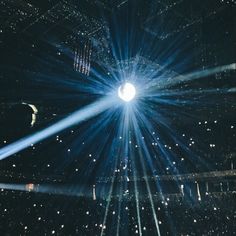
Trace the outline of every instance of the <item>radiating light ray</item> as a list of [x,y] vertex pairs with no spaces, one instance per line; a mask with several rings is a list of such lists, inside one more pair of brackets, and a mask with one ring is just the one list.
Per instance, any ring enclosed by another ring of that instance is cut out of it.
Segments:
[[203,95],[207,96],[212,95],[224,95],[231,92],[231,91],[234,92],[236,91],[232,89],[234,88],[219,88],[203,89],[199,88],[199,90],[193,89],[187,89],[183,90],[180,89],[178,90],[176,89],[172,89],[166,90],[164,89],[152,94],[145,94],[145,98],[153,98],[154,100],[154,97],[158,99],[158,98],[162,97],[166,97],[170,99],[175,99],[171,97],[177,97],[184,96],[189,95],[187,96]]
[[121,207],[122,193],[122,183],[120,183],[119,199],[118,206],[118,212],[117,223],[116,232],[116,236],[119,236],[120,234],[120,227],[121,213]]
[[[169,113],[168,110],[165,110],[160,108],[161,112],[156,111],[152,109],[148,109],[143,112],[148,116],[148,120],[150,120],[154,121],[157,126],[157,127],[168,128],[172,128],[172,124],[171,119],[173,116],[173,114],[175,115],[177,114],[178,116],[185,117],[189,118],[193,120],[196,120],[196,116],[193,115],[187,112],[180,108],[177,109],[179,110],[174,111],[174,113]],[[152,117],[156,117],[156,119],[152,119]],[[152,115],[150,117],[150,114],[154,114]]]
[[[127,140],[129,139],[129,129],[130,125],[129,112],[130,107],[125,105],[122,109],[118,122],[119,126],[118,127],[118,132],[120,141],[119,144],[119,155],[121,162],[124,162],[123,171],[124,169],[124,177],[125,175],[127,179],[128,177],[128,162],[130,158],[129,147]],[[125,190],[124,194],[129,193],[128,185],[128,181],[123,181],[125,182],[120,182],[119,202],[119,211],[117,229],[117,236],[120,235],[120,224],[121,220],[122,220],[120,216],[122,215],[121,209],[121,205],[123,201],[123,191]]]
[[[150,123],[144,115],[137,110],[134,115],[133,119],[134,129],[135,135],[138,137],[142,136],[141,133],[140,127],[138,126],[143,127],[144,132],[146,133],[145,135],[146,139],[147,139],[151,138],[150,142],[156,138],[152,137],[151,130],[153,130]],[[165,158],[161,161],[166,162],[172,167],[171,170],[171,171],[175,170],[176,171],[173,166],[170,153],[164,149],[164,145],[162,145],[160,140],[156,140],[156,142],[160,151],[164,157]],[[141,141],[143,142],[139,141],[141,146],[142,143],[142,148],[145,152],[147,162],[150,167],[153,168],[152,158],[150,157],[149,152],[145,143],[145,140]]]
[[[189,157],[191,157],[191,160],[193,164],[196,159],[198,159],[207,169],[211,168],[209,164],[205,162],[189,149],[189,147],[185,145],[180,137],[177,138],[177,133],[173,131],[170,127],[163,123],[164,127],[167,132],[171,136],[175,143],[178,143],[181,148],[187,152]],[[135,125],[135,127],[138,127],[138,125],[145,124],[143,126],[147,131],[149,135],[148,137],[151,137],[150,143],[154,138],[151,131],[155,129],[153,127],[151,124],[143,113],[136,111],[135,118],[139,120]],[[159,149],[163,152],[164,156],[169,163],[169,165],[173,167],[174,168],[170,159],[169,158],[171,155],[167,153],[166,152],[163,147],[165,147],[164,146],[159,139],[157,142]],[[148,162],[151,169],[153,166],[151,162],[150,164],[150,157],[149,150],[147,150],[146,145],[144,139],[142,145],[142,146],[145,152],[146,159],[149,160]],[[162,193],[162,188],[160,184],[159,185],[157,180],[158,187],[158,191],[159,190],[163,200],[164,200],[164,197]],[[186,198],[189,203],[193,202],[195,200],[190,197],[192,196],[187,195]],[[179,170],[177,169],[176,170],[177,172],[173,174],[179,174]],[[180,182],[178,180],[177,182],[178,186],[180,186]],[[141,135],[140,131],[137,135],[137,136],[141,136]],[[138,132],[138,128],[134,129],[137,133]],[[170,224],[172,224],[171,222],[170,220]],[[147,135],[144,136],[147,137]],[[187,188],[189,188],[188,185]],[[152,114],[153,116],[153,111]]]
[[[155,224],[156,230],[158,236],[161,236],[160,230],[157,217],[151,192],[149,184],[147,177],[146,179],[147,173],[146,168],[144,164],[144,160],[143,156],[141,152],[141,149],[139,149],[139,156],[141,160],[140,160],[143,172],[143,175],[145,182],[148,193],[148,195],[150,202],[153,216]],[[133,113],[131,117],[133,126],[135,136],[138,142],[138,144],[141,148],[140,133],[141,135],[140,129],[138,124],[137,119],[134,114]],[[142,146],[142,149],[145,148],[144,152],[146,150],[145,146]],[[140,228],[141,226],[141,221],[140,223]],[[135,191],[136,193],[137,195],[137,191]],[[137,205],[137,202],[136,203]],[[139,216],[139,213],[138,214]]]
[[[63,89],[67,89],[73,92],[79,92],[89,94],[95,94],[106,95],[111,89],[115,82],[119,82],[121,80],[116,76],[110,76],[106,75],[104,78],[104,67],[95,69],[91,69],[91,76],[84,78],[83,75],[74,72],[71,67],[67,64],[63,64],[63,68],[66,68],[66,72],[61,73],[55,65],[56,74],[48,74],[38,71],[37,72],[29,70],[24,71],[28,79],[38,82],[49,88],[54,87]],[[55,64],[55,60],[54,56],[51,60],[43,58],[42,60],[36,59],[42,64],[46,67],[49,65]],[[8,71],[15,71],[19,73],[22,72],[22,68],[20,71],[19,69],[10,67]],[[111,65],[108,65],[106,71],[111,72]],[[66,93],[65,93],[64,96],[71,95]],[[78,83],[78,81],[83,81],[83,83]],[[59,60],[59,67],[61,63]],[[55,99],[56,94],[54,94]],[[48,96],[48,94],[45,95]]]
[[[133,123],[132,125],[132,120],[131,116],[133,115],[133,110],[135,106],[135,104],[129,105],[130,104],[125,104],[123,108],[123,112],[122,117],[123,122],[121,122],[122,135],[123,139],[123,150],[122,152],[129,157],[130,160],[131,158],[133,169],[132,167],[134,179],[134,187],[135,201],[138,225],[138,232],[140,236],[142,236],[142,227],[140,213],[139,196],[139,192],[136,179],[136,170],[135,163],[134,158],[135,160],[134,154],[132,148],[127,144],[129,143],[128,140],[130,140],[129,134],[131,129],[132,129]],[[125,176],[127,177],[127,169],[125,172]],[[127,183],[126,180],[125,183]]]
[[[67,159],[62,163],[61,164],[62,171],[65,167],[65,163],[67,167],[76,158],[77,158],[80,153],[84,150],[85,150],[87,146],[85,145],[81,145],[81,143],[83,143],[86,139],[86,144],[89,143],[93,143],[93,145],[88,147],[90,148],[89,149],[90,153],[95,153],[98,158],[97,160],[99,161],[103,151],[107,143],[109,143],[109,140],[113,139],[113,135],[110,129],[109,131],[110,133],[102,139],[99,136],[107,127],[119,114],[117,114],[118,107],[114,104],[113,108],[110,109],[104,112],[96,121],[85,130],[85,132],[79,134],[70,146],[71,152],[73,156],[73,158]],[[83,174],[83,178],[88,177],[91,173],[93,169],[94,168],[89,168],[85,170],[84,169],[85,177]],[[100,142],[93,142],[96,138],[100,139]],[[81,169],[80,173],[84,172]],[[89,134],[94,134],[92,135],[87,135]]]
[[[136,178],[134,178],[134,189],[135,193],[136,209],[137,217],[138,221],[139,235],[142,236],[142,228],[140,214],[139,198],[139,192],[138,190]],[[137,175],[136,171],[136,167],[134,165],[133,170],[133,176],[136,177]],[[135,164],[136,163],[132,164],[135,165]]]
[[22,150],[30,146],[31,144],[35,144],[54,134],[55,134],[73,125],[77,124],[98,114],[102,112],[111,107],[115,100],[110,97],[108,97],[104,99],[89,105],[73,113],[69,116],[51,126],[25,138],[20,139],[20,140],[6,146],[1,149],[0,150],[0,160],[1,160]]
[[[104,226],[106,225],[107,217],[111,201],[114,184],[115,178],[116,175],[114,170],[114,174],[113,174],[110,188],[107,199],[107,203],[104,216],[103,221],[101,232],[100,236],[103,236],[104,234],[104,228],[105,230]],[[117,159],[116,161],[115,168],[117,164]]]
[[[150,188],[149,183],[146,177],[144,177],[144,178],[148,192],[150,202],[153,215],[155,223],[155,226],[157,231],[157,235],[160,236],[161,236],[159,225],[156,212],[154,204],[153,199]],[[144,165],[143,166],[145,169]]]
[[[230,93],[226,90],[223,91],[216,89],[215,90],[198,92],[197,91],[185,92],[185,94],[180,91],[172,94],[170,91],[169,94],[155,96],[155,98],[151,95],[145,98],[147,103],[148,100],[158,105],[167,105],[172,106],[177,108],[188,107],[192,106],[200,108],[205,108],[211,106],[215,107],[216,104],[221,103],[222,103],[222,96],[224,96]],[[235,102],[231,101],[227,101],[228,104],[235,104]],[[213,98],[212,96],[214,96],[214,100]]]
[[236,91],[236,87],[234,87],[227,90],[229,91],[227,92],[231,93],[235,93]]
[[231,64],[219,66],[213,68],[209,68],[204,70],[197,71],[184,75],[180,75],[174,78],[176,80],[181,82],[185,82],[191,80],[193,80],[201,78],[206,77],[219,73],[225,72],[227,71],[236,70],[236,63],[233,63]]
[[[146,112],[136,111],[135,117],[139,118],[139,120],[136,125],[138,128],[138,124],[139,124],[144,127],[146,127],[150,130],[149,131],[148,130],[150,136],[152,136],[151,133],[151,129],[153,132],[154,128],[153,127],[150,129],[150,125],[148,120],[146,119],[145,115],[147,115]],[[170,131],[170,128],[165,124],[167,123],[163,122],[163,118],[161,122],[160,120],[161,119],[158,119],[157,123],[162,123],[168,132]],[[151,109],[152,110],[150,116],[158,117],[159,116],[153,113],[155,112]],[[161,149],[162,145],[162,143],[161,145],[159,140],[157,143],[160,145],[158,145]],[[148,153],[146,153],[146,159],[148,159]],[[143,148],[145,147],[145,144],[142,144]],[[150,141],[155,139],[154,136]],[[172,130],[171,134],[175,133]],[[181,141],[175,140],[178,143]],[[167,158],[169,155],[170,154],[167,154]],[[164,153],[166,152],[162,149],[164,152]],[[150,164],[151,166],[149,167],[152,167],[152,165]],[[141,135],[140,133],[139,136]],[[146,149],[145,150],[148,152]],[[157,113],[156,111],[155,113]],[[141,120],[140,118],[141,116]],[[145,136],[146,138],[146,135]]]
[[132,162],[132,167],[134,183],[134,191],[136,207],[137,220],[138,222],[139,235],[142,236],[142,227],[140,213],[139,196],[139,192],[136,179],[135,177],[137,176],[135,162],[134,158],[135,160],[134,154],[132,148],[127,146],[128,142],[128,133],[130,129],[132,129],[133,124],[132,123],[132,119],[133,111],[134,107],[128,107],[130,106],[126,107],[124,116],[126,117],[126,127],[125,125],[126,137],[127,137],[125,142],[126,146],[127,149],[128,147],[129,152],[129,156]]
[[[210,163],[207,163],[192,151],[189,147],[184,144],[184,142],[177,132],[174,132],[174,128],[169,124],[169,126],[162,115],[152,109],[147,109],[146,115],[144,115],[144,113],[139,112],[138,109],[135,112],[136,116],[138,120],[139,124],[143,124],[143,125],[148,132],[148,133],[153,140],[155,139],[152,135],[152,130],[154,130],[153,124],[154,125],[162,125],[166,132],[174,141],[174,143],[178,143],[188,155],[192,163],[195,163],[197,159],[202,165],[208,169],[210,167]],[[158,147],[159,147],[161,151],[168,161],[169,165],[173,167],[172,163],[170,159],[171,155],[167,153],[165,149],[164,150],[164,146],[161,141],[162,140],[157,140]],[[153,125],[151,123],[146,116],[151,117],[153,116],[158,117],[158,121],[154,119],[153,121],[152,119]],[[180,173],[175,173],[178,174]]]
[[41,184],[32,184],[34,183],[26,184],[20,184],[4,183],[0,183],[0,189],[3,189],[16,191],[33,192],[46,194],[61,195],[66,196],[85,197],[92,198],[92,188],[87,187],[87,189],[84,188],[84,186],[76,185],[69,185]]
[[[115,76],[109,76],[108,73],[105,77],[103,72],[98,70],[99,69],[91,69],[91,74],[92,74],[88,79],[88,81],[90,81],[91,86],[90,86],[92,91],[97,86],[93,86],[94,83],[97,84],[98,88],[99,88],[98,91],[100,90],[108,92],[114,89],[114,83],[121,81]],[[110,75],[111,68],[106,68]],[[111,65],[109,66],[111,67]]]
[[[141,164],[143,169],[144,178],[146,186],[148,193],[149,199],[151,206],[153,216],[155,223],[155,225],[157,233],[158,236],[161,236],[159,225],[156,213],[156,210],[155,209],[153,200],[150,188],[149,183],[146,177],[147,173],[146,175],[146,169],[144,163],[143,165],[143,160],[141,160]],[[139,156],[142,157],[142,155]]]
[[[116,176],[116,172],[115,171],[117,167],[118,163],[120,157],[126,153],[126,149],[122,149],[123,146],[117,146],[118,144],[116,139],[113,140],[113,141],[109,152],[111,153],[115,152],[116,153],[115,157],[114,166],[112,167],[113,171],[111,183],[110,188],[108,193],[106,193],[107,197],[107,203],[103,220],[103,226],[101,230],[101,234],[99,235],[103,236],[104,234],[104,226],[106,225],[107,217],[111,201],[113,189],[114,189],[114,184]],[[116,133],[118,136],[119,137],[122,135],[127,135],[127,129],[129,120],[127,118],[128,113],[125,113],[125,116],[120,116],[121,121],[123,121],[120,126],[119,124]],[[122,191],[122,186],[120,186],[120,190]],[[122,196],[121,194],[120,199]],[[114,150],[117,149],[116,151]],[[118,233],[118,228],[117,231]]]
[[[145,124],[144,128],[143,128],[146,132],[147,134],[145,135],[146,139],[150,137],[150,142],[155,139],[152,134],[153,127],[146,117],[141,113],[136,111],[136,113],[133,118],[134,128],[137,138],[141,136],[141,131],[138,125]],[[161,152],[165,158],[163,161],[165,162],[165,159],[168,163],[168,167],[169,166],[173,167],[169,170],[171,170],[173,174],[180,174],[180,170],[175,168],[172,163],[173,160],[169,159],[172,158],[170,157],[177,158],[171,154],[164,149],[164,145],[162,143],[160,139],[155,142],[158,144],[158,147]],[[183,144],[180,138],[178,140],[175,136],[174,132],[165,124],[165,126],[164,124],[166,130],[176,143],[180,144],[181,147],[185,150],[187,149],[189,156],[193,156],[194,158],[199,159],[199,157],[194,157],[197,156],[193,153],[192,153],[190,149]],[[153,176],[155,174],[152,170],[154,166],[152,162],[153,161],[150,154],[150,150],[147,149],[147,145],[145,140],[142,140],[142,149],[144,150],[146,159],[153,173],[152,172]],[[164,196],[162,191],[162,187],[158,181],[157,180],[156,184],[161,196],[164,202]],[[206,166],[206,163],[201,160],[200,158],[200,162]],[[186,196],[190,203],[193,199],[189,199],[189,196]],[[177,182],[178,186],[180,186],[180,182],[178,180]],[[172,225],[172,222],[169,223]],[[145,165],[144,168],[146,168]]]
[[[133,120],[135,136],[140,147],[143,147],[139,149],[139,155],[141,159],[141,163],[143,172],[143,176],[146,186],[150,202],[154,220],[157,231],[157,235],[161,235],[158,219],[155,208],[153,198],[150,187],[148,178],[147,177],[147,170],[144,162],[144,158],[146,161],[147,159],[150,164],[149,166],[152,170],[154,168],[150,162],[151,158],[150,152],[149,151],[145,142],[145,140],[140,140],[141,133],[140,126],[139,127],[140,122],[138,122],[137,115],[135,115],[133,116]],[[166,201],[163,194],[161,185],[160,185],[159,181],[156,182],[158,190],[160,193],[161,197],[163,201]],[[166,215],[170,221],[169,223],[171,226],[171,230],[174,235],[173,223],[171,219],[167,213]],[[145,159],[144,157],[145,155]]]
[[19,191],[26,191],[26,188],[24,184],[14,184],[4,183],[0,183],[0,189],[14,190]]
[[232,63],[232,64],[225,65],[198,71],[192,72],[188,74],[183,75],[179,75],[175,77],[171,78],[166,79],[168,80],[163,81],[159,80],[156,85],[155,88],[150,88],[150,90],[157,89],[161,89],[173,86],[177,84],[178,84],[186,82],[191,81],[205,77],[207,77],[215,74],[220,73],[227,71],[236,70],[236,63]]

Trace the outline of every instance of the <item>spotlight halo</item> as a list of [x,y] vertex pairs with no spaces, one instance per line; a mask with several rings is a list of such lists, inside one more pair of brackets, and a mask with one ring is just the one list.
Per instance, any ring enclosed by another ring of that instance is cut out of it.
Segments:
[[119,86],[118,90],[118,94],[119,98],[126,102],[129,102],[134,99],[135,95],[136,95],[136,91],[135,87],[132,83],[128,82],[125,82],[125,83],[120,86]]

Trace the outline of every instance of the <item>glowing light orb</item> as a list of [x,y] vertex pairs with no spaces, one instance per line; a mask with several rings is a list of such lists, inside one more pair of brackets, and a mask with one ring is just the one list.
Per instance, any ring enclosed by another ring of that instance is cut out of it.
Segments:
[[133,84],[132,84],[128,82],[124,83],[126,84],[121,85],[118,89],[118,96],[123,100],[126,102],[130,102],[135,96],[136,94],[136,90]]

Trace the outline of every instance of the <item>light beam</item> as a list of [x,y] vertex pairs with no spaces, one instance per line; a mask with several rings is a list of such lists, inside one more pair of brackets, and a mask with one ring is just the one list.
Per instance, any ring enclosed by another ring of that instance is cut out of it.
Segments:
[[108,97],[104,99],[93,103],[93,104],[87,106],[73,113],[69,116],[54,124],[34,134],[27,137],[21,139],[0,149],[0,160],[4,159],[28,147],[32,144],[35,144],[71,126],[79,123],[92,117],[97,115],[97,114],[101,113],[110,107],[111,107],[114,102],[114,100],[110,97]]

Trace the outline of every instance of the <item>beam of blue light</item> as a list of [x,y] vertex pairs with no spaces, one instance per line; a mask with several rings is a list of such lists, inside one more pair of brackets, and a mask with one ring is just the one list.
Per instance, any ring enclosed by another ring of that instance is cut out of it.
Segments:
[[79,123],[94,116],[95,116],[109,108],[114,104],[114,99],[111,97],[107,97],[99,101],[93,103],[73,113],[69,116],[54,124],[38,132],[27,137],[21,139],[0,149],[0,160],[4,159],[28,147],[32,144],[35,144],[71,126]]
[[[146,168],[143,161],[143,158],[141,158],[141,164],[143,172],[143,174],[149,198],[153,216],[154,222],[155,222],[156,232],[158,236],[161,236],[161,234],[158,222],[156,211],[155,209],[153,200],[150,187],[147,178],[146,179],[147,173]],[[140,128],[137,121],[136,115],[134,111],[134,106],[132,110],[130,108],[129,113],[130,117],[130,121],[132,125],[133,131],[134,129],[135,136],[138,142],[138,145],[141,146],[141,142],[142,142],[140,139],[141,135]],[[139,231],[139,235],[142,235],[141,224],[140,214],[139,203],[139,193],[137,185],[137,183],[135,180],[136,173],[135,164],[133,168],[134,178],[135,195],[136,207],[137,215],[138,219]],[[139,156],[141,157],[143,156],[140,148],[139,150]],[[146,154],[149,152],[146,150],[147,153]]]
[[191,80],[198,79],[200,78],[209,76],[226,71],[235,70],[236,70],[236,63],[231,63],[233,64],[224,65],[216,67],[203,70],[197,71],[184,75],[180,75],[176,77],[175,78],[175,79],[181,81],[179,82],[183,82]]
[[[137,175],[135,163],[134,159],[134,155],[132,151],[131,147],[128,146],[129,134],[129,130],[132,126],[133,124],[132,119],[133,111],[135,107],[135,105],[133,106],[125,106],[124,109],[124,115],[123,113],[124,119],[125,121],[123,126],[124,130],[124,136],[126,141],[124,145],[125,145],[125,148],[126,152],[132,161],[133,163],[133,168],[132,168],[134,180],[134,187],[135,199],[136,207],[137,219],[138,223],[139,235],[142,236],[142,227],[140,213],[139,194],[139,192],[136,179]],[[126,171],[125,175],[128,176],[127,171]]]
[[142,227],[140,215],[140,211],[139,198],[139,194],[136,178],[135,179],[136,175],[137,177],[136,168],[134,165],[133,171],[134,175],[133,173],[134,177],[134,185],[135,197],[136,205],[136,209],[138,224],[139,231],[139,235],[142,236]]
[[206,69],[204,70],[200,70],[189,73],[184,75],[180,75],[170,78],[167,80],[162,80],[157,83],[158,89],[167,88],[165,87],[173,86],[179,83],[183,83],[189,81],[191,81],[205,77],[211,76],[215,74],[220,73],[227,71],[236,70],[236,63],[231,63],[233,64],[224,65]]
[[[107,203],[104,216],[103,221],[101,232],[100,236],[103,236],[104,235],[104,231],[105,227],[104,227],[106,224],[108,213],[111,201],[113,189],[115,180],[115,171],[112,177],[112,181],[110,187],[109,193],[108,194]],[[115,165],[116,167],[117,165],[117,160]]]
[[[102,236],[106,234],[104,231],[106,229],[106,225],[108,214],[108,213],[110,206],[112,198],[112,194],[114,190],[114,186],[116,175],[116,171],[118,164],[118,154],[117,154],[115,159],[113,167],[111,169],[113,170],[111,183],[109,189],[109,191],[104,194],[106,194],[107,202],[105,210],[105,213],[103,219],[102,228],[100,234],[100,236]],[[117,141],[115,138],[112,142],[110,150],[110,155],[116,151],[117,145]],[[121,128],[121,126],[120,125],[117,131],[117,135],[120,136],[122,131]],[[118,151],[119,153],[119,148]],[[119,222],[118,223],[119,225]]]
[[18,191],[28,192],[32,192],[46,194],[61,195],[66,196],[85,197],[92,198],[92,188],[86,187],[79,185],[66,185],[46,184],[32,184],[32,189],[29,189],[29,184],[24,184],[6,183],[0,183],[0,189]]
[[[147,174],[146,168],[143,162],[143,161],[142,159],[141,163],[144,175],[144,177],[143,177],[145,181],[146,186],[148,193],[148,195],[151,207],[154,220],[156,229],[156,232],[158,236],[162,236],[161,235],[160,229],[157,216],[153,200],[153,198],[150,187],[147,177],[145,176],[147,176],[146,172]],[[140,155],[141,156],[142,156],[141,152]],[[137,133],[136,134],[137,136]]]
[[120,226],[121,212],[121,207],[122,193],[122,183],[120,183],[119,197],[118,208],[118,212],[117,223],[116,232],[116,236],[119,236],[120,234]]

